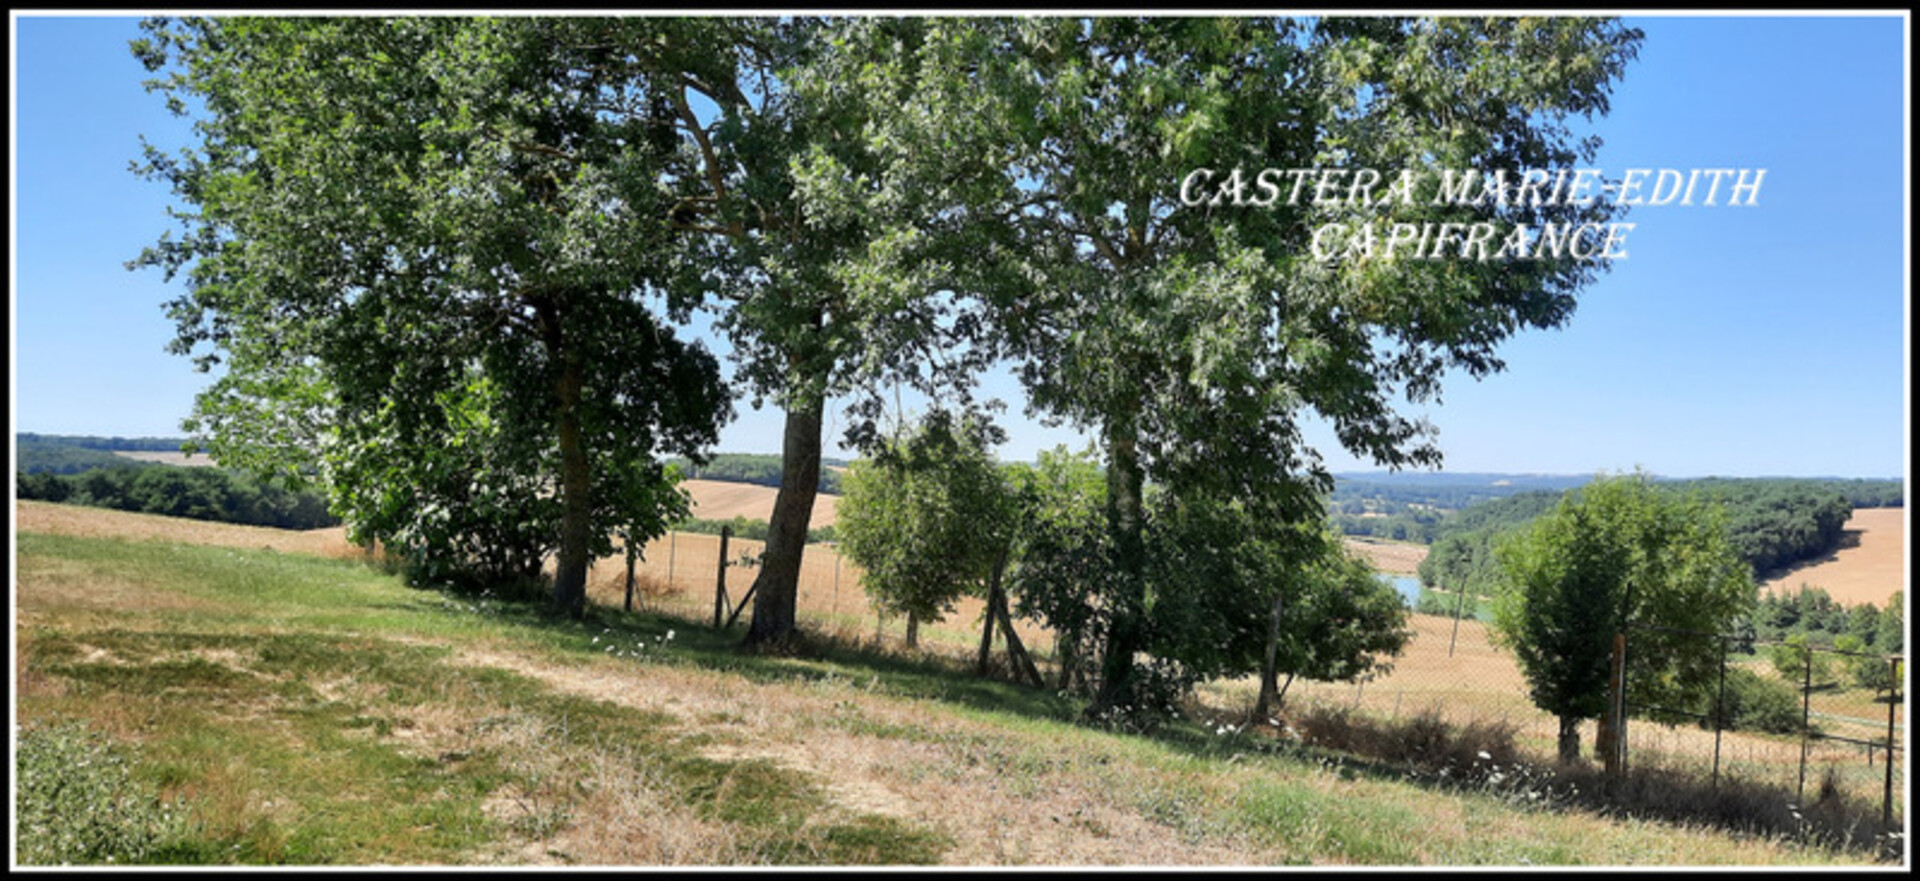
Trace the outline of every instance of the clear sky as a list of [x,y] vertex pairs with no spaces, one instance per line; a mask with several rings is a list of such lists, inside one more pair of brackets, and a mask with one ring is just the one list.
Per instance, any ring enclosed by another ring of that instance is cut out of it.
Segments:
[[[1522,333],[1501,349],[1509,370],[1481,381],[1452,376],[1439,403],[1406,408],[1437,425],[1448,472],[1594,473],[1643,467],[1659,475],[1905,477],[1908,458],[1908,28],[1904,16],[1635,18],[1647,40],[1612,97],[1612,114],[1589,127],[1606,141],[1594,164],[1612,178],[1628,168],[1765,168],[1763,188],[1754,207],[1639,207],[1632,212],[1627,258],[1584,293],[1566,328]],[[185,144],[187,129],[140,86],[145,74],[126,47],[139,34],[134,18],[14,14],[12,24],[12,414],[15,430],[67,434],[175,436],[206,376],[163,350],[172,333],[162,305],[180,292],[153,271],[128,272],[122,265],[168,228],[166,187],[129,173],[142,134],[164,147]],[[1020,390],[1004,373],[987,388],[1012,405],[1003,459],[1018,460],[1077,436],[1020,419]],[[781,419],[744,401],[719,450],[777,453]],[[1336,471],[1375,470],[1341,450],[1329,431],[1313,428],[1308,436]],[[1186,169],[1168,169],[1171,190]]]

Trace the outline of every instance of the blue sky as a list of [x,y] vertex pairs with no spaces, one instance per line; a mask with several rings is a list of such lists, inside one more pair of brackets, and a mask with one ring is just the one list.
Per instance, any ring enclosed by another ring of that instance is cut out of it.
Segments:
[[[1754,207],[1642,207],[1632,211],[1628,257],[1588,290],[1566,328],[1520,333],[1501,348],[1509,370],[1478,382],[1450,376],[1440,403],[1406,407],[1436,424],[1448,472],[1592,473],[1641,467],[1660,475],[1904,477],[1908,446],[1907,69],[1907,18],[1857,17],[1635,17],[1647,40],[1612,97],[1612,114],[1589,127],[1606,140],[1594,164],[1613,178],[1626,168],[1765,168],[1766,180]],[[129,173],[142,134],[163,146],[184,144],[188,132],[140,85],[145,73],[127,51],[136,19],[16,15],[13,26],[12,417],[16,430],[70,434],[174,436],[207,377],[164,349],[172,331],[161,305],[180,291],[152,271],[128,272],[122,266],[166,228],[167,188]],[[1038,448],[1080,443],[1074,433],[1022,420],[1019,387],[1002,372],[986,388],[1012,405],[1003,459],[1031,459]],[[780,415],[742,402],[720,450],[778,452]],[[1329,430],[1310,426],[1308,437],[1337,472],[1376,469],[1342,451]],[[1185,169],[1168,169],[1171,190]]]

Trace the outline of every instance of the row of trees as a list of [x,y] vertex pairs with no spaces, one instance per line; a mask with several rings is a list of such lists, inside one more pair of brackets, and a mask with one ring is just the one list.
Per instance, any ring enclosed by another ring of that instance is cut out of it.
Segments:
[[1367,536],[1426,544],[1433,540],[1446,513],[1436,509],[1412,508],[1388,514],[1350,513],[1356,509],[1365,510],[1365,504],[1357,502],[1350,502],[1343,505],[1341,512],[1332,516],[1333,524],[1346,536]]
[[155,466],[97,468],[73,475],[17,472],[16,491],[19,499],[69,503],[203,520],[291,529],[310,529],[339,525],[340,521],[328,511],[326,499],[319,494],[263,484],[220,469]]
[[1824,589],[1803,584],[1797,591],[1775,590],[1762,594],[1752,617],[1753,634],[1760,640],[1779,641],[1802,635],[1811,645],[1839,647],[1838,640],[1851,636],[1858,645],[1877,652],[1898,653],[1904,649],[1903,591],[1896,591],[1883,610],[1869,602],[1846,607],[1835,600]]
[[[1515,331],[1560,326],[1605,263],[1556,258],[1500,263],[1310,259],[1309,232],[1324,221],[1604,224],[1611,202],[1459,205],[1433,198],[1440,168],[1560,168],[1592,160],[1598,142],[1569,126],[1607,111],[1610,88],[1636,53],[1640,33],[1606,18],[443,18],[161,19],[135,48],[173,108],[196,119],[195,142],[177,154],[150,148],[143,171],[175,187],[181,227],[135,262],[186,275],[175,349],[227,364],[188,424],[223,462],[323,480],[356,533],[409,553],[428,577],[456,568],[495,578],[527,573],[555,553],[554,607],[580,615],[586,562],[617,533],[641,541],[686,514],[659,457],[702,457],[731,408],[714,358],[674,334],[694,309],[708,309],[735,352],[737,391],[785,409],[781,478],[747,641],[775,645],[794,631],[799,564],[820,472],[826,402],[846,400],[849,445],[878,450],[884,390],[907,385],[966,411],[973,379],[997,359],[1011,362],[1036,417],[1076,425],[1095,438],[1106,489],[1086,570],[1083,632],[1098,634],[1091,713],[1138,705],[1148,657],[1169,658],[1162,619],[1211,602],[1160,567],[1155,530],[1258,529],[1229,542],[1269,543],[1282,558],[1316,529],[1330,478],[1298,426],[1309,412],[1327,419],[1343,447],[1389,468],[1439,463],[1429,426],[1394,409],[1433,398],[1449,369],[1480,377],[1504,367],[1495,349]],[[1310,199],[1258,208],[1182,204],[1177,182],[1189,169],[1230,167],[1424,170],[1413,199],[1370,202]],[[1205,563],[1238,573],[1242,555],[1210,551]],[[1226,615],[1200,629],[1250,626]]]
[[[909,644],[920,622],[943,621],[963,595],[986,600],[979,663],[984,670],[999,625],[1014,669],[1039,680],[1012,627],[1010,614],[1041,621],[1055,634],[1059,666],[1057,688],[1095,694],[1099,684],[1097,662],[1111,653],[1116,558],[1102,520],[1108,487],[1094,458],[1060,449],[1040,454],[1037,464],[1000,465],[989,454],[994,432],[983,425],[937,410],[910,432],[884,442],[874,457],[853,463],[838,516],[844,552],[863,567],[862,586],[882,609],[907,616]],[[1126,703],[1114,707],[1114,717],[1137,724],[1170,711],[1177,696],[1201,679],[1260,673],[1257,718],[1277,709],[1294,677],[1347,682],[1387,670],[1408,639],[1407,610],[1395,589],[1377,579],[1322,521],[1293,524],[1258,519],[1243,505],[1202,496],[1179,497],[1152,486],[1146,494],[1149,601],[1138,637],[1151,661]]]

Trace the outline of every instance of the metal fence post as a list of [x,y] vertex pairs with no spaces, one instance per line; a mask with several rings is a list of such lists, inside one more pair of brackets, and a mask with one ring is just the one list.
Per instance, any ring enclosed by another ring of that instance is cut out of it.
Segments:
[[1887,753],[1884,764],[1885,770],[1885,780],[1883,793],[1882,832],[1891,829],[1891,806],[1895,726],[1895,702],[1901,699],[1898,658],[1889,658],[1888,707],[1888,718]]
[[1799,806],[1804,807],[1804,787],[1808,754],[1808,739],[1810,731],[1811,658],[1813,653],[1810,646],[1803,646],[1802,650],[1805,657],[1803,688],[1803,714],[1799,779],[1796,801]]
[[1721,757],[1722,730],[1724,725],[1724,704],[1728,647],[1728,638],[1723,635],[1720,639],[1722,644],[1719,672],[1718,694],[1714,712],[1714,727],[1715,739],[1712,787],[1716,790]]

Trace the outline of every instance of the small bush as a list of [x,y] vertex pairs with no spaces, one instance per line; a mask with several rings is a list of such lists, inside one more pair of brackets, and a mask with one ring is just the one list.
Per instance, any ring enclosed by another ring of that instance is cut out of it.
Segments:
[[182,842],[187,824],[178,805],[162,803],[154,792],[133,779],[126,756],[110,741],[78,724],[29,727],[19,734],[17,769],[17,859],[22,865],[121,864],[164,861],[166,850]]
[[1315,705],[1296,715],[1291,723],[1304,743],[1373,758],[1405,762],[1424,770],[1455,769],[1456,773],[1480,765],[1517,765],[1518,749],[1515,743],[1516,726],[1503,720],[1474,721],[1461,725],[1447,721],[1432,707],[1398,722],[1379,720],[1344,707]]
[[[1727,670],[1725,703],[1718,720],[1721,728],[1732,730],[1748,730],[1782,734],[1799,732],[1803,718],[1801,701],[1796,689],[1786,683],[1757,674],[1750,670],[1734,668]],[[1712,717],[1714,697],[1705,694],[1698,711]],[[1699,721],[1702,728],[1712,728],[1715,719],[1710,718]]]

